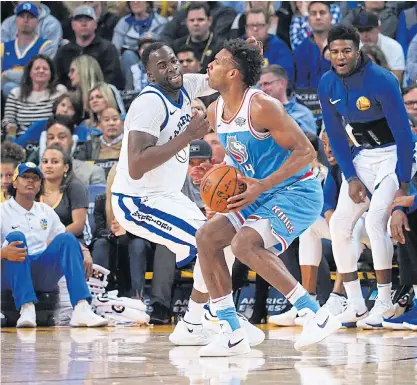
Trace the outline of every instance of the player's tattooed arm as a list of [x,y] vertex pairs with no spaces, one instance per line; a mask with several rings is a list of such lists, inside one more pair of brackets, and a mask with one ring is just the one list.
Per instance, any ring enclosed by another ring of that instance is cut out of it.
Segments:
[[264,95],[258,95],[254,97],[251,108],[251,123],[255,130],[261,132],[269,132],[278,145],[291,151],[291,154],[281,167],[261,182],[265,185],[265,191],[289,178],[308,165],[313,161],[316,156],[315,150],[306,136],[298,125],[286,112],[282,104],[278,101]]

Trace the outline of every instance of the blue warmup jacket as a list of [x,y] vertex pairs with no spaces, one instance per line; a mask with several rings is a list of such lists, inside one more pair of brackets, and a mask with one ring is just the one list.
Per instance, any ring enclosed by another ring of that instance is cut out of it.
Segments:
[[285,69],[290,82],[294,82],[294,62],[292,53],[286,43],[276,36],[269,34],[264,48],[264,66],[275,64],[279,65]]
[[388,146],[396,144],[398,160],[396,170],[399,182],[410,182],[414,151],[414,141],[397,78],[389,71],[377,65],[362,55],[354,71],[346,77],[339,76],[333,68],[324,74],[319,84],[318,93],[323,113],[323,118],[333,153],[346,179],[357,175],[353,163],[353,158],[342,119],[353,127],[352,132],[348,134],[357,145],[356,153],[365,148],[369,149]]
[[330,167],[323,187],[324,203],[322,211],[321,216],[324,217],[325,212],[329,210],[335,210],[337,205],[339,195],[342,183],[342,174],[339,166],[337,164]]

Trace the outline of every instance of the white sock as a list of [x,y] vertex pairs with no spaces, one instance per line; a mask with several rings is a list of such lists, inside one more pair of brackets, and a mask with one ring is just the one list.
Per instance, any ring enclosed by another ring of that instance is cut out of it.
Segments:
[[384,302],[392,302],[391,295],[391,293],[392,283],[388,283],[386,284],[377,284],[378,292],[378,299]]
[[415,297],[417,297],[417,285],[413,285],[413,288]]
[[317,294],[311,294],[310,292],[310,296],[316,301],[317,301]]
[[202,322],[202,317],[204,313],[204,307],[205,303],[198,303],[194,301],[190,298],[189,301],[188,305],[187,310],[184,316],[184,321],[193,324],[201,324]]
[[345,288],[346,294],[349,301],[357,305],[360,308],[357,310],[360,310],[366,306],[365,301],[363,297],[360,282],[358,278],[357,280],[348,282],[344,282],[343,284]]
[[293,305],[294,305],[297,300],[304,296],[307,292],[303,286],[299,283],[297,283],[297,285],[286,295],[285,296],[289,302]]
[[226,309],[231,308],[235,308],[235,306],[233,298],[232,293],[222,297],[217,298],[213,298],[211,301],[211,309],[215,311],[217,315],[217,311]]
[[85,299],[83,300],[78,301],[75,307],[74,308],[74,309],[81,306],[89,305],[87,301]]

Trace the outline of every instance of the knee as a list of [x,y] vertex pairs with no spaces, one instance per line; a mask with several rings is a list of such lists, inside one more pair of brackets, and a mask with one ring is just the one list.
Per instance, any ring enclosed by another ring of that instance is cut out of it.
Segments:
[[53,240],[53,242],[60,242],[63,246],[72,244],[75,245],[75,244],[79,245],[79,242],[74,234],[72,233],[65,232],[65,233],[58,234]]
[[348,238],[351,236],[352,232],[352,228],[351,224],[348,219],[344,215],[340,215],[336,210],[335,212],[332,216],[329,222],[329,226],[331,237],[332,240],[336,240],[342,238]]
[[378,213],[368,212],[365,219],[365,228],[368,235],[372,236],[372,234],[385,234],[387,231],[387,223],[389,218],[388,214],[384,215],[382,213]]
[[240,260],[243,264],[248,265],[249,261],[257,254],[256,249],[263,246],[256,241],[251,238],[253,237],[248,236],[245,231],[240,230],[233,239],[231,243],[231,248],[232,252],[236,258]]
[[26,238],[24,234],[22,232],[18,231],[14,231],[12,232],[11,232],[7,235],[5,240],[9,243],[19,241],[23,242],[23,244],[19,246],[17,246],[22,248],[25,247],[26,242]]
[[209,223],[210,222],[206,222],[203,226],[198,229],[195,236],[196,238],[197,248],[203,246],[203,247],[210,243],[210,240],[213,236],[214,235],[212,227]]

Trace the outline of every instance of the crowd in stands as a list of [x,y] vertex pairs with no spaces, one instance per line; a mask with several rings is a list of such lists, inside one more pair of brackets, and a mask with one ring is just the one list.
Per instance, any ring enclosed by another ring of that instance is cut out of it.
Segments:
[[[110,285],[131,298],[142,298],[146,272],[152,267],[154,273],[151,288],[152,322],[169,323],[171,314],[171,293],[176,274],[175,256],[167,249],[127,233],[115,220],[110,205],[110,190],[121,148],[123,133],[123,120],[131,102],[149,82],[141,60],[144,49],[153,42],[162,41],[170,45],[177,55],[183,73],[203,73],[228,38],[253,36],[263,43],[264,67],[257,87],[283,104],[287,112],[317,146],[318,161],[314,169],[316,176],[325,179],[329,164],[321,140],[323,129],[321,111],[317,96],[317,88],[322,75],[331,68],[326,40],[330,29],[336,23],[350,23],[359,30],[362,50],[371,60],[393,72],[398,79],[413,131],[417,134],[417,5],[411,1],[311,1],[213,1],[207,2],[135,1],[111,2],[101,1],[25,2],[2,2],[1,44],[0,48],[2,71],[1,94],[2,109],[1,184],[1,201],[8,201],[16,165],[26,161],[38,164],[45,177],[42,191],[37,199],[53,209],[68,233],[72,233],[88,251],[83,255],[111,271]],[[190,166],[205,162],[221,163],[226,155],[213,131],[202,139],[191,144]],[[203,204],[197,186],[188,177],[182,191],[210,218],[214,213]],[[193,100],[192,112],[204,111],[217,96]]]

